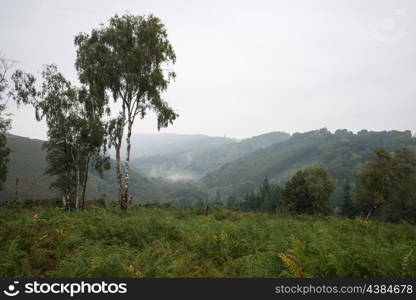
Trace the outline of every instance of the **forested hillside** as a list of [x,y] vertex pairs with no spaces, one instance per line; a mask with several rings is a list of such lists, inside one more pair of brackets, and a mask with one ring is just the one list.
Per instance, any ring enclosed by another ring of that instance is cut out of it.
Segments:
[[[339,203],[342,196],[342,187],[347,179],[354,181],[354,176],[368,159],[372,157],[374,148],[382,146],[391,151],[404,146],[416,151],[416,140],[409,131],[371,132],[363,130],[355,134],[346,130],[339,130],[334,133],[322,129],[305,133],[297,133],[290,137],[288,134],[276,132],[254,137],[243,141],[224,144],[213,149],[213,142],[202,150],[174,153],[167,155],[154,156],[134,160],[131,183],[135,201],[140,203],[153,202],[169,202],[180,205],[191,205],[201,201],[209,201],[209,194],[212,200],[217,193],[223,201],[231,194],[241,196],[256,189],[266,177],[275,182],[283,183],[298,170],[311,165],[321,165],[327,169],[330,177],[336,181],[336,189],[332,196],[333,204]],[[10,200],[16,198],[16,179],[18,178],[18,199],[45,199],[58,196],[53,189],[48,188],[52,178],[43,174],[46,167],[45,153],[42,149],[42,141],[12,135],[8,135],[8,146],[11,150],[8,175],[4,189],[0,194],[1,200]],[[116,180],[113,168],[101,177],[95,172],[91,170],[87,191],[87,199],[105,198],[113,200],[117,197],[112,185]],[[213,170],[198,182],[188,182],[212,169]],[[151,178],[155,169],[159,169],[159,178]],[[177,180],[176,182],[166,181],[161,175]],[[154,147],[164,148],[155,141]],[[188,178],[184,174],[194,174]]]
[[[153,138],[154,142],[153,147],[159,149],[154,151],[154,155],[134,159],[132,162],[146,177],[160,177],[175,181],[182,180],[194,181],[199,179],[209,172],[216,170],[224,164],[235,160],[243,156],[281,141],[287,140],[291,135],[281,132],[271,132],[269,133],[238,141],[212,137],[208,140],[206,136],[189,136],[185,141],[191,139],[191,142],[183,143],[179,143],[186,138],[178,134],[176,142],[170,144],[166,141]],[[173,141],[173,136],[166,135],[161,135],[171,138]],[[144,153],[150,146],[145,146]],[[139,141],[138,150],[142,146]],[[195,138],[200,137],[200,140]]]
[[407,147],[412,150],[416,150],[416,138],[412,136],[410,131],[392,131],[374,132],[363,130],[355,134],[346,130],[337,130],[334,134],[325,129],[293,134],[291,138],[286,141],[272,145],[265,149],[261,149],[237,160],[224,165],[216,171],[208,174],[201,180],[201,184],[211,190],[219,191],[223,196],[232,193],[239,195],[249,192],[258,187],[266,176],[274,181],[283,182],[300,169],[313,164],[320,165],[327,169],[330,177],[336,181],[337,188],[333,196],[333,201],[337,202],[341,194],[342,186],[346,179],[353,179],[355,173],[359,171],[365,162],[374,155],[373,150],[377,147],[383,147],[393,152],[396,148]]

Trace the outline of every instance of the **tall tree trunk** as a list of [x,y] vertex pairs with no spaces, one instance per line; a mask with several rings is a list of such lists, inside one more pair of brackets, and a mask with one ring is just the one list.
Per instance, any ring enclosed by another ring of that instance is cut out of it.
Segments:
[[124,126],[126,110],[124,99],[123,100],[121,118],[120,120],[119,118],[118,128],[117,128],[113,143],[115,147],[116,151],[116,173],[118,188],[118,194],[119,200],[118,198],[119,204],[121,209],[126,209],[127,207],[126,203],[124,200],[124,192],[123,177],[121,167],[121,156],[120,156],[124,131]]
[[124,192],[123,180],[121,170],[120,148],[119,146],[118,146],[114,148],[116,148],[116,173],[118,188],[118,201],[121,209],[125,209],[126,207],[123,200]]
[[377,206],[373,206],[373,208],[372,206],[368,213],[366,217],[366,220],[368,220],[374,212],[376,210]]
[[63,195],[63,207],[65,211],[69,210],[70,209],[69,200],[69,195],[67,190],[65,188]]
[[[70,176],[68,169],[64,176],[65,180],[65,183],[63,191],[63,206],[65,211],[70,209],[69,197],[70,181],[69,179],[71,175]],[[64,143],[64,149],[65,155],[68,155],[69,151],[68,148],[67,141],[65,138]]]
[[88,175],[89,165],[90,157],[88,157],[87,160],[84,172],[84,179],[82,195],[81,208],[82,209],[86,208],[85,207],[85,202],[86,188],[88,179]]
[[62,198],[62,204],[65,211],[66,209],[66,200],[65,193],[63,193]]
[[81,185],[80,170],[79,165],[76,170],[76,196],[75,207],[78,211],[80,209],[81,193]]
[[132,122],[129,119],[128,125],[128,129],[126,141],[127,145],[126,154],[125,166],[124,173],[124,195],[123,200],[127,205],[130,201],[131,203],[131,198],[129,194],[129,188],[130,174],[129,163],[130,159],[131,141]]

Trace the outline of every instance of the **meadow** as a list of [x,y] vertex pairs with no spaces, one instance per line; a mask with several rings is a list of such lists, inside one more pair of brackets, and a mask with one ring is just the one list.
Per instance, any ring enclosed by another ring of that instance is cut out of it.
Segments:
[[261,213],[244,213],[223,209],[212,209],[206,216],[200,208],[138,207],[125,211],[115,208],[108,209],[98,206],[90,206],[87,210],[66,212],[58,208],[32,207],[27,208],[20,206],[10,208],[0,207],[0,277],[219,277],[416,277],[416,226],[404,223],[394,224],[371,220],[331,217],[291,216]]

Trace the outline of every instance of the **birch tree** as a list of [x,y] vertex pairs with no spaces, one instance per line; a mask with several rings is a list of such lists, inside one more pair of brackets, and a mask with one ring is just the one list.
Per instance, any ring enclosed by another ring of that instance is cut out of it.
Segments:
[[37,120],[45,120],[48,127],[48,141],[43,144],[47,154],[47,168],[44,173],[54,176],[55,180],[50,186],[61,192],[64,209],[70,209],[72,199],[74,199],[76,209],[84,208],[85,198],[85,192],[88,179],[88,171],[91,160],[95,160],[95,165],[99,171],[103,171],[102,167],[109,158],[104,156],[105,148],[105,129],[101,120],[102,110],[94,109],[95,98],[84,88],[76,88],[59,73],[55,65],[48,65],[42,73],[43,81],[40,91],[36,86],[36,80],[33,75],[24,73],[18,69],[13,75],[14,87],[13,98],[20,104],[29,104],[35,108],[35,115]]
[[[158,18],[152,15],[146,16],[127,15],[112,17],[107,25],[93,30],[90,34],[82,33],[76,36],[75,43],[77,50],[76,67],[79,74],[79,78],[82,83],[88,85],[90,90],[103,99],[109,94],[115,103],[118,103],[119,110],[115,112],[115,116],[109,123],[108,130],[110,145],[115,148],[116,156],[116,171],[120,208],[125,209],[132,198],[129,191],[130,169],[131,138],[133,125],[137,118],[144,118],[149,110],[156,113],[158,130],[171,124],[178,116],[161,96],[175,76],[175,72],[166,68],[175,63],[176,57],[174,50],[168,39],[165,27]],[[124,164],[124,170],[122,170],[121,153],[123,140],[126,142],[126,152]],[[102,100],[102,104],[108,106],[108,102]]]
[[414,190],[416,183],[416,158],[415,153],[406,148],[397,148],[394,153],[389,152],[386,148],[380,147],[374,150],[374,156],[365,164],[360,172],[356,174],[357,178],[357,185],[353,196],[356,202],[362,205],[367,212],[367,219],[382,208],[388,205],[393,205],[399,210],[413,202],[414,204]]

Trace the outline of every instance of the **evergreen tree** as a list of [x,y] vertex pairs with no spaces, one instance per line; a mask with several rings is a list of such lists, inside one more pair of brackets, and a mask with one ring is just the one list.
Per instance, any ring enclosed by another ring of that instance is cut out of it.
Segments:
[[342,204],[341,205],[341,215],[346,217],[351,218],[357,215],[358,211],[358,209],[357,205],[353,202],[351,190],[351,185],[349,180],[347,180],[344,185],[343,190],[344,191]]
[[245,211],[255,211],[272,212],[276,212],[277,207],[280,200],[280,189],[279,185],[271,183],[270,182],[267,176],[266,176],[258,190],[259,191],[253,191],[245,195],[244,200],[240,204],[241,209]]
[[219,191],[217,191],[213,202],[214,206],[218,207],[222,207],[223,205],[222,199],[221,195]]
[[234,210],[239,210],[240,207],[239,202],[235,194],[233,194],[229,196],[226,207],[229,209]]
[[278,206],[280,201],[281,191],[280,186],[277,184],[271,184],[267,194],[266,193],[264,199],[262,199],[261,210],[267,212],[272,212],[270,213],[276,212]]

